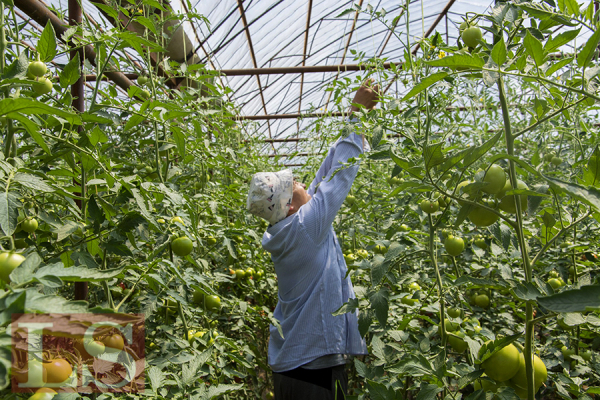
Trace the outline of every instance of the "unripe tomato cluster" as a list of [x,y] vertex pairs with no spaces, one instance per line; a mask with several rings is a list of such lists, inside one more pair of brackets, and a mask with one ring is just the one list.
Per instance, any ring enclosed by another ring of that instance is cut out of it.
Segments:
[[[527,398],[527,382],[525,362],[524,356],[515,345],[509,344],[496,352],[484,361],[481,365],[487,376],[498,383],[489,391],[494,391],[501,386],[511,386],[520,398]],[[547,378],[547,370],[545,364],[537,355],[533,355],[534,383],[534,392],[538,391]]]
[[46,64],[38,60],[29,63],[27,74],[28,78],[35,81],[32,85],[34,92],[38,95],[43,95],[51,92],[53,88],[52,82],[49,78],[45,76],[48,70]]
[[[479,181],[486,184],[481,187],[480,191],[494,197],[483,198],[470,192],[463,192],[465,188],[474,182],[468,180],[460,182],[457,186],[456,191],[457,196],[470,201],[479,202],[489,208],[494,209],[499,209],[507,213],[516,214],[515,195],[507,195],[505,194],[513,188],[504,171],[500,166],[493,164],[486,170],[479,170],[476,175]],[[498,215],[490,210],[480,207],[476,207],[469,213],[468,218],[473,224],[479,227],[484,227],[492,225],[499,219]],[[522,193],[519,197],[522,212],[526,211],[527,207],[527,195]],[[522,181],[517,179],[517,189],[527,190],[528,186]],[[467,203],[459,200],[459,204],[464,205]]]

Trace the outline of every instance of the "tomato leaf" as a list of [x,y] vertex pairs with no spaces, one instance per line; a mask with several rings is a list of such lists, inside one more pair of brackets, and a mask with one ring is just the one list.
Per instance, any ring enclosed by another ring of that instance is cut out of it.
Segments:
[[35,175],[19,172],[14,175],[14,181],[19,183],[23,186],[33,190],[48,193],[54,192],[54,188],[49,185],[41,178]]
[[512,291],[514,295],[518,298],[523,301],[535,301],[538,297],[542,295],[542,294],[533,284],[529,282],[525,284],[520,284],[515,287]]
[[469,54],[460,53],[444,57],[436,60],[426,61],[426,63],[432,66],[439,67],[447,67],[455,69],[460,68],[481,69],[485,64],[485,60],[477,55],[473,55]]
[[423,156],[425,163],[425,165],[428,170],[435,166],[443,163],[445,159],[442,151],[443,143],[436,143],[434,144],[428,145],[424,148],[423,152]]
[[44,140],[42,136],[39,132],[39,128],[34,122],[22,115],[18,113],[14,112],[14,113],[7,114],[9,118],[19,121],[34,140],[47,154],[50,154],[50,150]]
[[509,283],[499,280],[492,280],[480,278],[473,277],[468,275],[463,275],[457,279],[453,283],[453,285],[457,286],[469,283],[480,286],[485,287],[497,289],[501,289],[507,287]]
[[544,62],[546,55],[542,46],[541,42],[531,34],[528,29],[523,42],[525,48],[527,53],[532,57],[538,67],[542,65]]
[[234,259],[238,259],[237,250],[233,241],[226,237],[225,237],[223,242],[229,253]]
[[416,400],[428,400],[432,399],[437,398],[437,394],[443,391],[444,389],[436,384],[429,384],[422,380],[420,390],[416,396]]
[[550,52],[557,49],[575,39],[578,35],[581,30],[581,27],[580,29],[563,32],[554,37],[549,39],[544,46],[544,51]]
[[584,172],[583,182],[589,186],[600,187],[600,149],[597,145],[596,147],[589,160],[588,159],[587,167]]
[[512,230],[504,224],[495,224],[492,230],[492,232],[495,237],[502,245],[506,252],[510,246],[510,242],[512,234]]
[[568,290],[550,296],[542,297],[538,297],[537,302],[543,307],[551,311],[563,313],[574,312],[582,312],[596,309],[600,309],[600,285],[591,285],[587,286],[582,286],[581,288]]
[[36,268],[38,268],[42,261],[41,257],[39,256],[37,252],[33,252],[28,255],[23,263],[12,272],[10,276],[12,282],[18,285],[31,281],[31,277]]
[[502,136],[503,132],[500,131],[495,135],[483,144],[481,146],[470,148],[467,150],[464,156],[463,167],[468,167],[488,152],[496,143]]
[[423,91],[444,78],[449,75],[448,72],[439,72],[428,76],[423,79],[411,90],[403,97],[402,101],[406,101]]
[[498,400],[518,400],[522,399],[516,394],[514,388],[507,386],[503,387],[500,387],[497,391],[494,397]]
[[506,61],[507,57],[507,52],[506,45],[503,36],[500,41],[495,44],[491,54],[492,55],[492,59],[497,65],[501,66]]
[[358,299],[356,298],[350,298],[347,303],[345,303],[337,310],[331,315],[336,316],[342,315],[348,313],[354,313],[358,307],[359,306]]
[[12,235],[14,232],[17,226],[18,209],[22,207],[23,204],[19,201],[20,198],[15,193],[8,191],[2,191],[0,194],[0,227],[6,236]]
[[74,57],[70,60],[64,68],[60,75],[60,84],[63,89],[77,82],[81,76],[80,69],[80,62],[81,64],[79,53],[77,52]]
[[27,292],[25,291],[19,292],[21,293],[16,292],[8,295],[1,300],[0,304],[2,311],[0,314],[0,326],[5,326],[12,321],[13,314],[21,314],[25,313],[25,307],[27,296]]
[[37,311],[43,313],[83,313],[87,312],[87,301],[70,301],[55,294],[49,295],[45,295],[39,292],[34,288],[28,288],[27,291],[26,310],[31,311]]
[[0,116],[11,113],[16,112],[27,115],[31,115],[44,114],[57,116],[62,118],[72,124],[79,125],[81,124],[81,120],[79,116],[73,113],[64,111],[60,109],[38,101],[22,97],[20,98],[7,98],[0,100]]
[[392,160],[400,167],[415,177],[421,180],[423,179],[422,172],[422,167],[418,166],[411,162],[401,158],[395,154],[393,148],[390,148],[389,153]]
[[377,292],[370,296],[371,305],[375,312],[376,317],[381,327],[385,327],[387,323],[388,314],[389,308],[389,302],[388,304],[389,293],[386,288],[382,288]]
[[48,21],[45,27],[37,44],[36,48],[39,54],[41,61],[46,63],[53,60],[57,53],[57,45],[55,32],[53,27],[50,21]]
[[385,263],[385,258],[380,255],[375,255],[372,260],[371,275],[371,280],[373,285],[378,285],[381,281],[387,272],[388,271],[389,263]]
[[578,66],[584,68],[588,66],[592,60],[596,50],[597,46],[600,41],[600,30],[596,30],[590,37],[587,42],[582,49],[578,52],[577,56],[577,60]]
[[558,179],[546,176],[540,173],[539,175],[549,183],[552,188],[559,191],[563,191],[572,197],[592,207],[597,211],[600,211],[600,190],[594,187],[589,187],[587,188],[581,185],[574,183],[562,181]]
[[29,60],[25,52],[21,52],[16,60],[7,68],[6,68],[2,77],[3,81],[5,79],[7,80],[17,78],[25,78],[28,68],[29,64]]

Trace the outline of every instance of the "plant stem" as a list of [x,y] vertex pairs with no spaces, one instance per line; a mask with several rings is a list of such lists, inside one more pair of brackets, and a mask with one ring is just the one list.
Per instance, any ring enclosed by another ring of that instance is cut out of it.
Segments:
[[443,346],[445,346],[447,341],[447,336],[445,328],[445,308],[441,275],[437,264],[434,240],[435,234],[435,228],[431,214],[428,214],[429,228],[429,253],[431,260],[435,270],[438,289],[439,294],[440,310],[440,316],[441,334]]
[[[526,324],[525,347],[524,352],[527,380],[528,384],[527,391],[529,400],[533,400],[535,396],[533,362],[533,336],[535,325],[531,322],[533,319],[533,304],[530,302],[526,302]],[[513,196],[515,201],[516,209],[516,233],[525,271],[526,280],[529,284],[532,280],[532,269],[523,232],[521,200],[519,196]],[[497,81],[504,125],[505,136],[507,152],[510,156],[514,156],[514,137],[512,134],[507,100],[506,99],[505,87],[502,74]],[[517,187],[517,180],[515,162],[509,158],[509,176],[513,187]]]

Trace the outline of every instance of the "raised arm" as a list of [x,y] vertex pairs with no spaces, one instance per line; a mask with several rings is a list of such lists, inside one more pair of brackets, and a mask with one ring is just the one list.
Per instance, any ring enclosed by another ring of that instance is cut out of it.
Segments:
[[[379,85],[372,86],[373,81],[370,79],[358,89],[352,102],[350,110],[350,115],[362,107],[369,109],[373,109],[377,103],[377,100],[379,92]],[[329,173],[331,168],[333,159],[335,155],[335,149],[340,141],[338,141],[330,148],[327,155],[316,174],[314,179],[307,190],[310,195],[314,196],[316,187],[318,186]],[[364,151],[364,135],[361,142],[362,151]],[[351,117],[349,121],[353,121]]]
[[[320,184],[316,193],[308,192],[313,196],[310,201],[300,208],[298,212],[306,232],[316,243],[324,239],[348,193],[358,172],[358,165],[347,166],[348,159],[359,156],[364,150],[364,136],[353,133],[347,137],[340,140],[331,148],[313,183],[310,188],[314,191],[315,181],[320,178]],[[377,102],[379,88],[378,84],[372,88],[363,85],[357,92],[353,101],[353,111],[358,110],[358,105],[373,108]]]

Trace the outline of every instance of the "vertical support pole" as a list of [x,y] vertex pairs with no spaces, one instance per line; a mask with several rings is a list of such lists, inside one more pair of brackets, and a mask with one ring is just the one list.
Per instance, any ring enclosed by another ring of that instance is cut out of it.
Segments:
[[[84,112],[85,108],[84,99],[84,77],[82,73],[77,82],[71,86],[72,106],[77,112]],[[76,26],[81,24],[82,20],[82,10],[78,0],[68,0],[68,21],[70,26]],[[75,282],[74,289],[74,296],[75,300],[87,300],[88,294],[88,282]],[[79,52],[80,66],[82,72],[83,70],[83,52],[79,50],[73,50],[69,53],[72,60]],[[85,198],[85,172],[82,165],[81,196]],[[85,206],[79,199],[76,202],[82,213],[84,221],[85,219]],[[77,184],[74,179],[74,184],[77,185]]]
[[448,20],[448,13],[446,13],[445,16],[445,20],[446,38],[446,44],[449,44],[449,37]]

